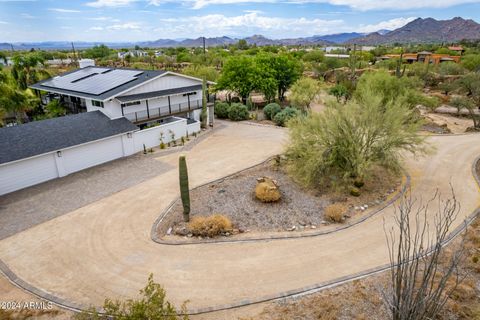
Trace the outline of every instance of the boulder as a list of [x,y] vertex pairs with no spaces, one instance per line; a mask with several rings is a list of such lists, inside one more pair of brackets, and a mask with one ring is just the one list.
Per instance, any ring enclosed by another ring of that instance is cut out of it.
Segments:
[[275,202],[281,199],[281,194],[276,181],[268,177],[265,177],[257,179],[257,183],[255,191],[256,198],[263,202]]

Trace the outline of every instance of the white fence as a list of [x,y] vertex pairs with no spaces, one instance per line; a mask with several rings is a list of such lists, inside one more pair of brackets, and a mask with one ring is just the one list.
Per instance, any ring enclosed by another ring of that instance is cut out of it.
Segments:
[[138,131],[133,133],[134,152],[138,152],[143,150],[143,144],[147,148],[155,147],[160,145],[160,141],[161,133],[163,133],[163,142],[166,143],[179,139],[183,136],[187,136],[187,131],[189,135],[200,131],[200,122],[197,121],[191,124],[187,124],[187,119],[174,117],[174,121],[154,127]]

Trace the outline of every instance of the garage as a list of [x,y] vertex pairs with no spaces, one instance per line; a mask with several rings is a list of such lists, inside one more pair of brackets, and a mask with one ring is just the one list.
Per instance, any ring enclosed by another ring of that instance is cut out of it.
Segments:
[[0,194],[4,194],[33,185],[41,183],[58,177],[58,174],[53,153],[16,162],[6,165],[0,166]]
[[125,118],[111,119],[99,111],[90,112],[33,122],[11,127],[0,128],[0,195],[2,195],[76,172],[87,168],[130,155],[126,150],[133,149],[133,132],[140,130]]
[[66,174],[69,174],[78,171],[113,160],[117,159],[123,156],[122,143],[121,137],[119,136],[113,138],[97,141],[95,143],[91,143],[62,151],[63,162]]

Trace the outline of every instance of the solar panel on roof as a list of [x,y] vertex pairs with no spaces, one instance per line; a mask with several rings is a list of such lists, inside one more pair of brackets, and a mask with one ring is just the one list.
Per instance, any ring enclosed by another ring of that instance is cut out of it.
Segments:
[[56,88],[79,92],[90,94],[98,95],[130,82],[136,80],[138,76],[142,74],[144,71],[132,70],[114,69],[94,67],[95,68],[90,68],[80,69],[72,73],[63,76],[57,77],[43,83],[43,86]]

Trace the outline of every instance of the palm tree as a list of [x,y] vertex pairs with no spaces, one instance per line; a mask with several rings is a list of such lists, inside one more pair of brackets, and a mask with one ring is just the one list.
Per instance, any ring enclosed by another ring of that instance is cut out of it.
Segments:
[[17,55],[13,57],[12,75],[16,82],[19,88],[23,90],[27,89],[29,85],[33,84],[39,80],[39,76],[43,78],[50,77],[50,75],[47,71],[42,68],[39,68],[39,66],[44,64],[45,59],[36,53],[33,52],[22,55]]

